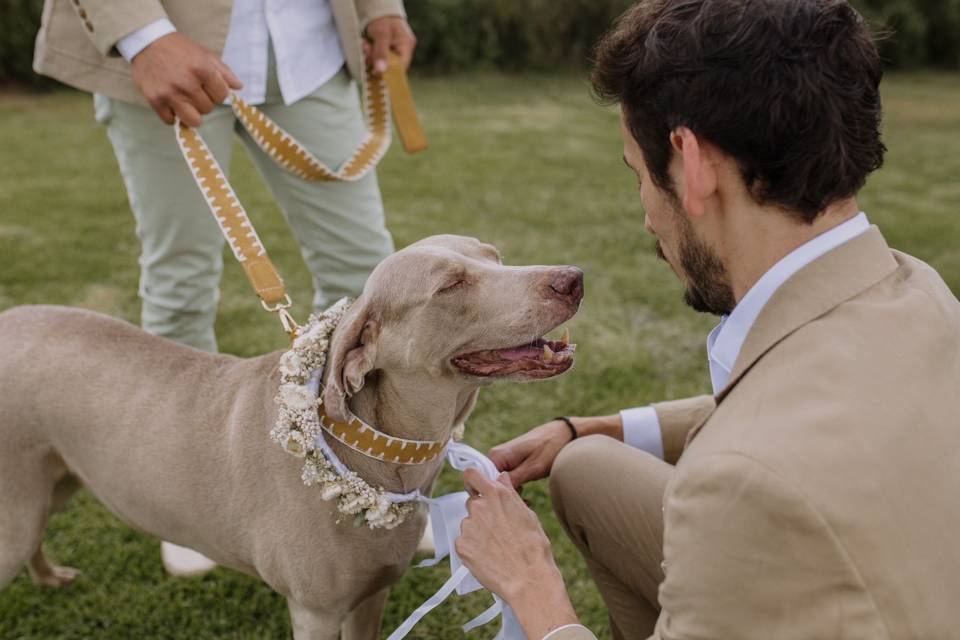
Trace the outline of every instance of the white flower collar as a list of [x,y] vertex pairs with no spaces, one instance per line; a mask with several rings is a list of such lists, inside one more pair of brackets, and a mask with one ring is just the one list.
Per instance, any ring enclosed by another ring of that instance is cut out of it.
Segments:
[[[323,313],[311,315],[306,326],[301,328],[292,348],[281,357],[279,364],[281,384],[275,401],[279,406],[277,421],[269,436],[289,453],[305,461],[300,475],[306,486],[319,486],[323,500],[337,499],[339,513],[354,516],[355,527],[365,523],[371,528],[391,529],[402,523],[415,508],[415,501],[422,497],[419,491],[403,494],[396,494],[371,485],[347,468],[330,448],[323,435],[324,430],[362,453],[381,460],[410,464],[429,461],[443,454],[446,443],[407,440],[388,436],[357,420],[360,430],[370,430],[376,440],[376,451],[360,449],[343,437],[337,426],[348,426],[328,421],[323,413],[319,396],[320,384],[332,334],[351,302],[345,297]],[[407,462],[400,457],[409,457],[406,451],[420,451],[415,462]]]

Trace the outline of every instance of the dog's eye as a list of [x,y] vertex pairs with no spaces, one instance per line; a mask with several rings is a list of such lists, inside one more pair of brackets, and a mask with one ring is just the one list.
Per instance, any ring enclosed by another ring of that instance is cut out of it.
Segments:
[[453,292],[462,288],[467,285],[467,281],[464,279],[460,279],[447,285],[435,292],[439,295]]

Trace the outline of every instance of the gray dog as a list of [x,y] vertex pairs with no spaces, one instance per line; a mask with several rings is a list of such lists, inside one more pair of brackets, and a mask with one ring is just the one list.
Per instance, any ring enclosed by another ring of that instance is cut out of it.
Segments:
[[[336,508],[301,481],[298,462],[270,440],[267,435],[277,418],[278,352],[251,359],[203,353],[148,334],[124,322],[89,312],[56,307],[21,307],[0,315],[0,589],[10,583],[26,563],[35,582],[55,587],[73,580],[76,570],[49,565],[39,547],[48,518],[82,483],[118,517],[140,530],[197,550],[220,564],[258,577],[287,598],[296,639],[336,639],[341,628],[345,639],[376,639],[387,589],[409,566],[426,519],[421,510],[394,530],[354,528],[349,521],[338,523]],[[471,238],[438,235],[415,244],[381,262],[331,338],[321,397],[327,414],[341,421],[351,412],[388,434],[411,439],[447,440],[462,425],[474,406],[479,388],[497,379],[541,379],[564,373],[572,364],[572,346],[543,336],[576,314],[583,292],[582,273],[574,267],[504,266],[496,249]],[[330,444],[345,464],[371,484],[395,492],[430,491],[443,459],[410,467],[371,459],[331,439]]]

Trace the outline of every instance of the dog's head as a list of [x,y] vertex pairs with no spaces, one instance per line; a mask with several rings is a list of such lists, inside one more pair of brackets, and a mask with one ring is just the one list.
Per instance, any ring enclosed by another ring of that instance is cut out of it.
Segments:
[[564,373],[573,363],[573,347],[566,338],[548,341],[544,336],[577,313],[583,294],[583,273],[572,266],[504,266],[497,248],[468,237],[445,235],[424,239],[386,258],[369,277],[363,292],[344,317],[333,336],[325,372],[323,401],[328,413],[336,419],[347,419],[346,399],[363,387],[366,377],[374,371],[435,380],[437,384],[456,383],[475,388],[497,379],[544,379]]

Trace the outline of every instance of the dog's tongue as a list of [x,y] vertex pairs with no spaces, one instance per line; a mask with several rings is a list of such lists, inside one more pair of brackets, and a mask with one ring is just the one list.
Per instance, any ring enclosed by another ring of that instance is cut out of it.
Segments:
[[567,370],[572,364],[576,345],[570,344],[566,341],[552,341],[540,339],[526,345],[501,349],[477,351],[454,359],[454,364],[467,373],[480,376],[504,376],[519,374],[531,378],[545,378],[554,376]]

